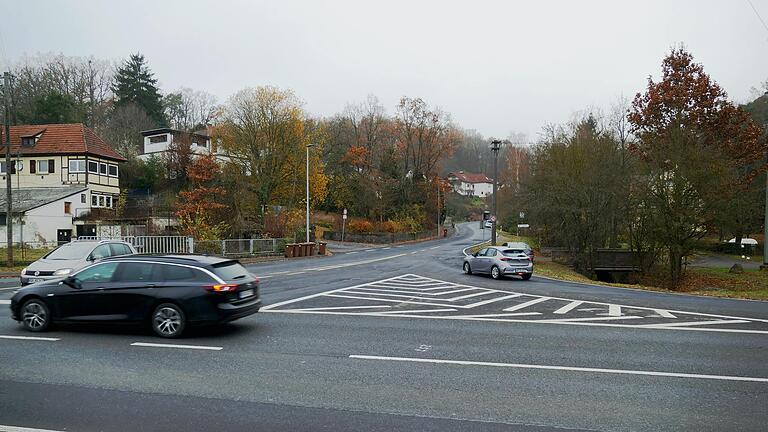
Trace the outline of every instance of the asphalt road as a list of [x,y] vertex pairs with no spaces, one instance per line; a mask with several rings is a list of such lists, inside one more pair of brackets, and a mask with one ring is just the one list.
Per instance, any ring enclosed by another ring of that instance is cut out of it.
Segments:
[[[141,328],[60,327],[43,335],[28,334],[9,318],[8,308],[0,305],[0,425],[57,430],[281,430],[292,431],[427,430],[538,431],[559,430],[766,430],[768,415],[768,303],[706,298],[559,282],[540,278],[495,281],[486,277],[461,274],[462,249],[482,238],[474,223],[465,225],[450,239],[386,248],[359,250],[330,257],[276,262],[249,266],[262,280],[263,312],[222,327],[198,330],[173,343],[187,347],[152,346],[165,343]],[[12,280],[0,280],[0,300],[10,298]],[[52,340],[12,339],[17,336],[43,336]]]

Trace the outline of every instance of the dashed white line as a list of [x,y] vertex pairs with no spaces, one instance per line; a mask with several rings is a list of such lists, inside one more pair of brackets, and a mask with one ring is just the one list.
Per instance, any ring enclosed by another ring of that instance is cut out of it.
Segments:
[[27,336],[5,335],[0,335],[0,339],[21,340],[44,341],[59,341],[60,339],[61,338],[39,337]]
[[407,362],[420,363],[458,365],[465,366],[495,367],[549,370],[574,372],[633,375],[698,379],[707,379],[712,380],[768,383],[768,378],[758,377],[723,375],[697,374],[656,371],[634,370],[576,367],[548,365],[470,361],[439,359],[411,358],[362,355],[349,355],[349,359]]
[[701,321],[685,322],[663,323],[641,325],[641,327],[677,327],[698,326],[705,325],[726,324],[730,324],[747,323],[750,321],[742,320],[714,320],[710,321]]
[[146,347],[168,348],[185,349],[202,350],[219,351],[223,349],[223,347],[210,346],[194,345],[168,344],[150,343],[135,342],[129,345],[133,346]]
[[360,252],[358,251],[354,251],[350,252],[347,252],[346,255],[356,254]]
[[9,305],[11,302],[11,300],[0,300],[0,304]]
[[553,312],[555,314],[565,314],[569,312],[579,306],[584,302],[582,301],[573,301],[568,304],[560,308]]
[[23,287],[19,286],[15,286],[13,287],[0,288],[0,291],[6,291],[17,290]]
[[58,431],[46,429],[31,428],[12,426],[4,425],[0,425],[0,432],[61,432],[63,431]]
[[618,317],[622,315],[621,312],[621,306],[614,304],[610,304],[609,307],[608,314],[609,316]]

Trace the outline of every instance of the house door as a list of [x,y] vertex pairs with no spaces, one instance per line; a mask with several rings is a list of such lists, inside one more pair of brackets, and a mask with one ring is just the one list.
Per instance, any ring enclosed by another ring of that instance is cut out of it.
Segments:
[[72,234],[72,230],[70,229],[60,229],[58,230],[57,231],[57,240],[59,245],[66,244],[64,243],[69,243],[71,240]]

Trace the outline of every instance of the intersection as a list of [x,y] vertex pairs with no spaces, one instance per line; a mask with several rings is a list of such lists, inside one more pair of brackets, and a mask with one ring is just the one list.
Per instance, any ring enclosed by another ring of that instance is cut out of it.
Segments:
[[[225,326],[196,330],[174,342],[160,340],[142,328],[61,326],[45,334],[28,334],[10,319],[6,305],[0,307],[0,424],[51,430],[158,430],[187,425],[189,429],[220,429],[222,418],[233,430],[248,424],[263,424],[267,430],[528,430],[761,430],[768,419],[763,408],[768,400],[767,329],[768,312],[764,303],[677,295],[552,281],[534,276],[530,281],[501,280],[461,274],[462,249],[483,239],[474,224],[460,226],[457,235],[445,240],[355,251],[323,259],[290,260],[248,266],[262,281],[263,312]],[[12,290],[0,291],[0,301],[9,298]]]

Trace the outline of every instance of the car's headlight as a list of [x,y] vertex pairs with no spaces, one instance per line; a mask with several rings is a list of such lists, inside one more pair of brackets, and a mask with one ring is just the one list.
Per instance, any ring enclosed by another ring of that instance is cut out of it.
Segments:
[[70,274],[72,270],[73,269],[67,268],[63,268],[65,269],[60,269],[55,271],[54,274],[54,276],[65,276]]
[[27,268],[23,268],[21,271],[21,274],[22,276],[25,275]]

